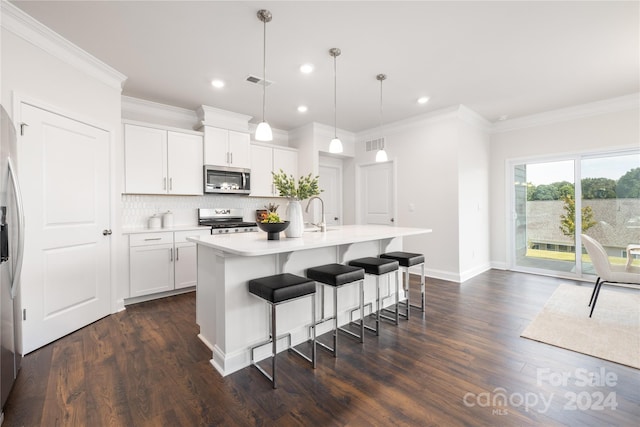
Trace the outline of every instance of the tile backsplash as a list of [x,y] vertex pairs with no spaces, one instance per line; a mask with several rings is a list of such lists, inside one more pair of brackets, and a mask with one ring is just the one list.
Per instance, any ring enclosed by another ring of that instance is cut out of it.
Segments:
[[266,204],[273,203],[281,205],[277,212],[284,216],[287,200],[282,198],[260,198],[244,196],[224,195],[182,196],[152,195],[140,195],[122,194],[122,200],[123,207],[122,214],[122,227],[127,228],[146,228],[149,217],[155,214],[161,214],[169,210],[173,213],[175,226],[185,225],[189,226],[197,224],[198,216],[197,212],[198,208],[243,208],[245,221],[255,221],[255,209],[263,209]]

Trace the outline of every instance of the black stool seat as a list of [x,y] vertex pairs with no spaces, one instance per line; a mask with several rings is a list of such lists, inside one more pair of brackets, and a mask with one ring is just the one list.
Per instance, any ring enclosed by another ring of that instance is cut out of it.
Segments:
[[425,259],[424,255],[420,254],[407,252],[398,251],[396,252],[392,252],[381,254],[380,257],[382,258],[395,260],[399,262],[400,266],[409,267],[423,263],[424,263]]
[[360,267],[349,266],[340,264],[328,264],[321,266],[307,269],[306,274],[308,278],[322,283],[334,286],[342,286],[342,285],[364,279],[365,271]]
[[249,292],[275,304],[300,297],[316,293],[316,286],[314,281],[307,278],[287,273],[281,274],[255,279],[249,281]]
[[364,258],[357,259],[349,262],[349,265],[363,268],[367,274],[380,275],[392,272],[399,269],[399,262],[395,260],[389,260],[380,258],[372,257],[366,257]]

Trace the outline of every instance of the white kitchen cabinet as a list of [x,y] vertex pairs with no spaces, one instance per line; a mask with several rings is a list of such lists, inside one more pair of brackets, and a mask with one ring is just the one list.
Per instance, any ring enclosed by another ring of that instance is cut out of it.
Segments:
[[210,234],[209,229],[184,231],[145,233],[130,235],[130,297],[136,297],[185,288],[197,285],[197,248],[195,243],[187,241],[187,237]]
[[204,165],[226,166],[242,168],[250,168],[251,161],[250,150],[250,135],[247,133],[207,126],[203,129],[205,134],[204,141]]
[[197,281],[197,248],[195,243],[187,241],[187,237],[201,235],[210,234],[209,230],[204,231],[189,231],[175,232],[174,235],[175,260],[174,265],[174,277],[175,289],[181,289],[186,287],[195,286]]
[[130,296],[134,297],[166,291],[174,289],[173,232],[147,233],[130,236]]
[[197,132],[185,132],[163,128],[129,123],[125,123],[124,128],[125,154],[125,192],[133,194],[170,194],[203,195],[202,167],[203,145],[202,134]]
[[251,196],[264,197],[277,197],[278,193],[273,185],[272,172],[279,172],[281,168],[288,175],[292,175],[298,180],[298,153],[296,149],[283,147],[271,146],[267,144],[251,144]]

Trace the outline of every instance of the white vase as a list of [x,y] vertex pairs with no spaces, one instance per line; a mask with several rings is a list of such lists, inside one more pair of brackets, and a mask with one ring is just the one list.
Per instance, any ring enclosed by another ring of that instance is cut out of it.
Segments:
[[287,203],[286,214],[287,220],[290,222],[289,225],[285,230],[285,236],[289,238],[294,238],[301,237],[303,233],[304,229],[304,222],[302,208],[301,204],[299,200],[292,199]]

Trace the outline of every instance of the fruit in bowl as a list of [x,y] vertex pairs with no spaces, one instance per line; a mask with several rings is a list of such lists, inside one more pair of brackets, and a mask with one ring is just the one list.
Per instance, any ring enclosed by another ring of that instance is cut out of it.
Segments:
[[268,240],[280,240],[280,233],[286,229],[289,225],[289,221],[282,221],[277,213],[273,212],[269,212],[266,218],[261,221],[257,221],[257,226],[268,234]]

